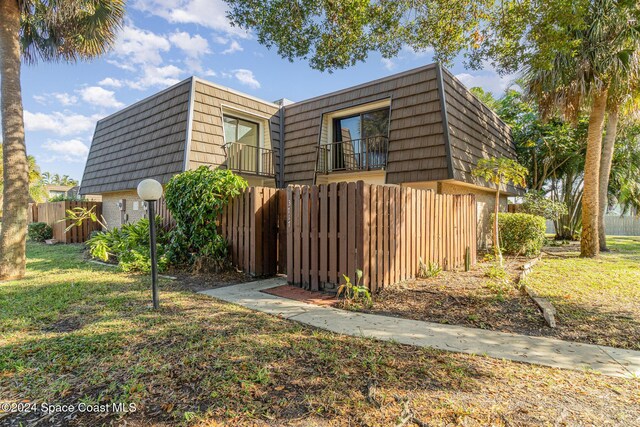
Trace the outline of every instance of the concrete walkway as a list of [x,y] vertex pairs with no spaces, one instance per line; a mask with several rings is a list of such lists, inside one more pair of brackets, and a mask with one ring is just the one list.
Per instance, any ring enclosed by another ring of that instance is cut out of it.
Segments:
[[640,377],[640,351],[625,350],[608,347],[570,342],[556,339],[490,331],[459,326],[448,325],[377,315],[352,312],[328,307],[323,307],[267,294],[260,291],[285,284],[286,280],[282,278],[275,278],[204,291],[202,293],[221,300],[337,333],[386,340],[406,344],[463,353],[483,355],[497,358],[574,370],[593,370],[609,376],[624,377]]

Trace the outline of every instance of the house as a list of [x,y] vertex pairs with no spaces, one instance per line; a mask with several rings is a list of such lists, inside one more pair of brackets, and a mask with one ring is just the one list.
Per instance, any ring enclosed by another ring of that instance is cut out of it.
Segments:
[[[490,231],[489,218],[494,206],[495,186],[470,175],[479,158],[501,156],[515,159],[516,154],[509,127],[492,111],[467,90],[451,73],[436,63],[300,102],[284,100],[269,102],[193,77],[98,121],[82,181],[81,194],[101,194],[103,198],[103,214],[110,227],[144,217],[145,209],[135,192],[138,182],[145,178],[155,178],[164,184],[175,174],[202,166],[229,168],[245,177],[251,185],[282,187],[292,184],[317,184],[357,180],[426,189],[448,194],[475,193],[478,199],[480,242],[484,244]],[[520,188],[508,187],[501,200],[506,209],[506,197],[521,194]]]

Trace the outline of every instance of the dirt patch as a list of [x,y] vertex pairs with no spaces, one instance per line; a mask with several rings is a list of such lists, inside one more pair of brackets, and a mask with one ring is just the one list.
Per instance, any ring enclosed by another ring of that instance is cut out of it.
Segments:
[[42,328],[43,332],[67,333],[75,331],[80,329],[86,324],[86,320],[79,317],[72,316],[70,317],[66,317],[59,320]]
[[[413,280],[389,286],[384,289],[375,297],[372,308],[361,311],[377,314],[448,324],[462,325],[484,329],[533,335],[553,335],[553,330],[547,326],[536,304],[525,294],[514,285],[498,286],[487,276],[487,272],[493,265],[489,262],[479,261],[469,272],[459,271],[443,271],[437,277]],[[504,265],[512,284],[522,271],[522,266],[530,259],[522,258],[511,259],[507,258]]]
[[217,288],[252,281],[256,279],[240,271],[233,269],[215,273],[200,274],[185,270],[173,270],[164,274],[177,278],[171,281],[166,284],[165,288],[173,290],[189,290],[195,292],[199,292],[204,290]]

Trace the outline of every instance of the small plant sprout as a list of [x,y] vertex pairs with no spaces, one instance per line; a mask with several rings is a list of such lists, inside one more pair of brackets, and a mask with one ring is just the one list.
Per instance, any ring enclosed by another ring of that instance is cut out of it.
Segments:
[[442,271],[442,269],[438,263],[429,261],[428,265],[424,263],[421,257],[419,257],[419,268],[418,272],[416,276],[423,279],[437,277]]
[[361,304],[368,309],[372,304],[372,299],[371,294],[368,288],[360,284],[363,274],[362,270],[356,270],[357,279],[357,283],[353,284],[348,276],[344,275],[345,283],[338,288],[337,295],[338,299],[342,294],[344,297],[345,305],[354,305]]

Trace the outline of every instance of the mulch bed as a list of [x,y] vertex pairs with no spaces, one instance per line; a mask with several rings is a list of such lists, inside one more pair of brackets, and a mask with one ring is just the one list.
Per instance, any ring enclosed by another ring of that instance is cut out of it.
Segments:
[[184,270],[173,270],[165,274],[176,278],[176,280],[169,281],[164,285],[165,289],[178,290],[188,290],[196,292],[248,282],[256,279],[242,272],[233,269],[227,271],[216,273],[199,274]]
[[530,260],[526,258],[507,258],[504,265],[514,286],[503,287],[501,291],[491,285],[491,280],[485,273],[492,263],[480,261],[468,272],[460,271],[443,271],[437,277],[426,279],[417,279],[389,286],[376,295],[372,307],[361,311],[377,314],[447,324],[454,324],[484,329],[533,335],[553,336],[553,330],[547,326],[537,305],[525,294],[515,286],[515,280],[522,271],[522,266]]

